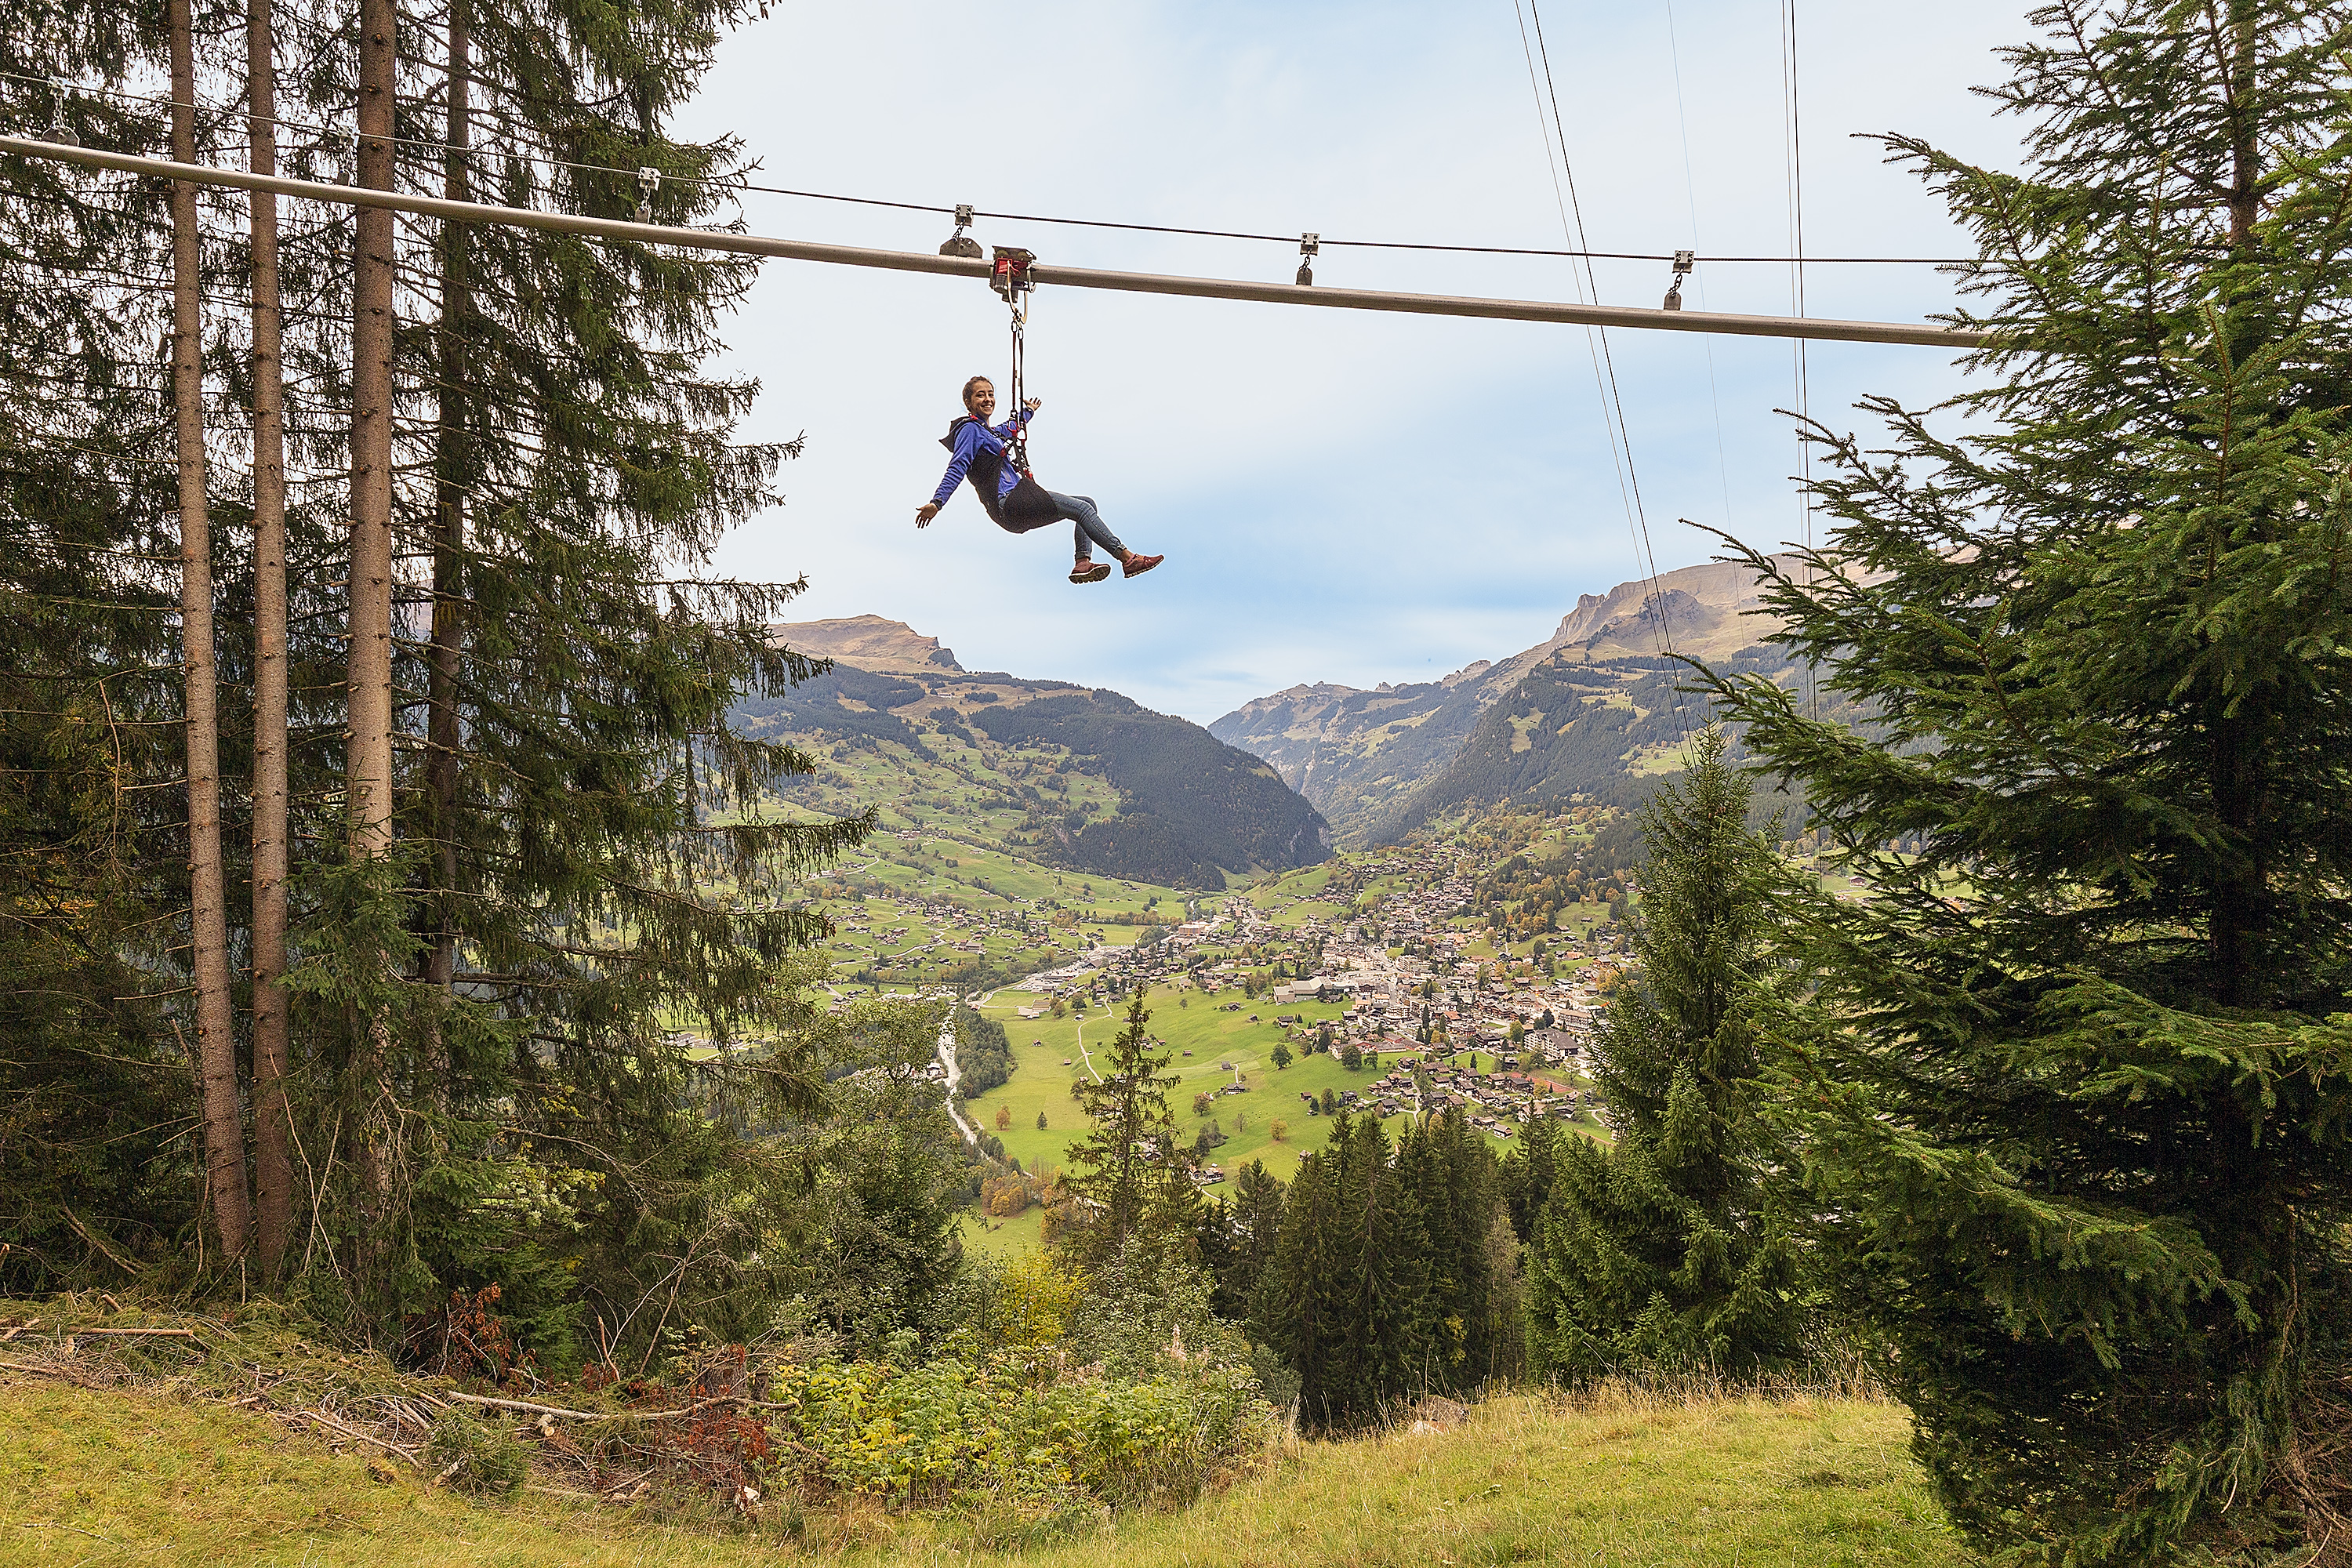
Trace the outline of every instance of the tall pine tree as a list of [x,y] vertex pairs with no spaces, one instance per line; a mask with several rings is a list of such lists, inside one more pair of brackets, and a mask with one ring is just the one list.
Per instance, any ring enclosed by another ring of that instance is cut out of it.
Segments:
[[1287,1194],[1273,1258],[1260,1288],[1261,1324],[1277,1352],[1300,1380],[1299,1416],[1310,1430],[1343,1430],[1380,1419],[1397,1402],[1431,1388],[1447,1359],[1432,1317],[1430,1245],[1422,1207],[1380,1122],[1342,1114],[1337,1118],[1326,1150],[1305,1157]]
[[1872,896],[1810,910],[1819,997],[1777,1025],[1835,1285],[1889,1350],[1885,1373],[1916,1415],[1916,1448],[1957,1521],[1981,1545],[2053,1563],[2255,1561],[2305,1521],[2318,1551],[2344,1536],[2341,1435],[2346,1196],[2352,1188],[2352,1021],[2347,1018],[2352,910],[2352,595],[2347,595],[2352,211],[2352,7],[2272,0],[2048,6],[1995,99],[2027,120],[2023,173],[1983,170],[1915,141],[1894,141],[1979,237],[1974,321],[1991,331],[1967,436],[1883,400],[1891,452],[1817,431],[1833,462],[1815,493],[1836,524],[1828,551],[1786,571],[1757,557],[1790,652],[1819,661],[1885,726],[1874,742],[1815,722],[1793,695],[1750,680],[1725,690],[1755,750],[1804,790]]
[[1136,1254],[1190,1265],[1197,1197],[1187,1158],[1177,1147],[1173,1114],[1166,1096],[1178,1079],[1165,1071],[1171,1058],[1154,1049],[1140,991],[1131,997],[1121,1031],[1102,1054],[1103,1077],[1075,1079],[1071,1091],[1089,1122],[1087,1132],[1069,1147],[1063,1189],[1067,1195],[1057,1217],[1057,1247],[1082,1270],[1098,1269],[1116,1258],[1130,1268]]
[[1556,1149],[1553,1183],[1531,1244],[1528,1292],[1529,1364],[1539,1373],[1579,1378],[1630,1366],[1711,1367],[1743,1375],[1795,1359],[1801,1352],[1791,1247],[1765,1205],[1768,1151],[1752,1100],[1759,1065],[1753,1025],[1764,979],[1773,836],[1748,829],[1748,789],[1726,760],[1726,739],[1712,726],[1699,736],[1687,774],[1665,785],[1642,816],[1649,862],[1633,942],[1639,978],[1617,992],[1594,1044],[1595,1076],[1612,1115],[1613,1147],[1574,1137]]

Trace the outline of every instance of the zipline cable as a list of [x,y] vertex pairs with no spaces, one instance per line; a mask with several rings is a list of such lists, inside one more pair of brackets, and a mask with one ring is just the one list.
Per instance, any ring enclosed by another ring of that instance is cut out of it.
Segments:
[[[1588,327],[1586,338],[1606,437],[1638,563],[1641,559],[1639,537],[1635,528],[1632,492],[1628,486],[1619,431],[1612,416],[1612,405],[1594,331]],[[1554,189],[1556,204],[1564,235],[1574,237],[1567,195],[1563,188],[1550,129],[1545,123],[1543,97],[1523,11],[1513,1],[1528,66],[1540,138],[1545,147],[1547,172]],[[1582,293],[1583,280],[1570,268],[1571,284]]]
[[[1321,238],[1326,247],[1443,253],[1669,262],[1671,253],[1636,253],[1443,243]],[[956,216],[959,207],[760,184],[736,176],[694,176],[662,172],[663,182],[711,188],[725,193],[749,193],[943,216]],[[1002,221],[1295,245],[1297,236],[982,210],[974,209],[973,217]],[[426,138],[395,135],[388,138],[394,144],[430,152],[458,153],[478,158],[500,157],[550,168],[606,176],[634,184],[638,170],[559,159],[510,147],[457,146]],[[0,69],[0,79],[167,109],[173,105],[168,96],[63,83],[53,79]],[[1978,258],[1860,257],[1807,258],[1814,264],[1977,266]],[[357,133],[345,126],[268,116],[270,124],[352,140]],[[1711,256],[1701,258],[1712,264],[1787,265],[1787,256]],[[196,108],[196,112],[252,121],[264,118],[231,107]]]
[[[1985,346],[1988,333],[1930,324],[1786,318],[1538,300],[1423,294],[1039,264],[1032,269],[1037,283],[1118,291],[1396,313],[1772,337],[1798,334],[1819,340],[1901,344],[1963,351]],[[302,200],[380,208],[458,222],[491,224],[690,249],[982,279],[991,273],[987,261],[541,211],[289,178],[0,135],[0,152],[167,180],[238,189],[271,191]]]

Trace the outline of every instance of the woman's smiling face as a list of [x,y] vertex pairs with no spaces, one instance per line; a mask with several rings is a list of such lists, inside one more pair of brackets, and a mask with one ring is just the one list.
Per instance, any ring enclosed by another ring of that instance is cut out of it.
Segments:
[[985,423],[995,407],[995,394],[992,384],[982,381],[970,388],[966,397],[967,409],[974,418]]

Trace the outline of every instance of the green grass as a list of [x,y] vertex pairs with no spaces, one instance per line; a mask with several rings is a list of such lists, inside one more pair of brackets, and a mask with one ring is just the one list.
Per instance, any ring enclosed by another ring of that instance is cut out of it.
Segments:
[[1516,1395],[1479,1407],[1456,1432],[1290,1446],[1204,1500],[1175,1512],[1118,1516],[1057,1541],[1003,1553],[978,1545],[987,1516],[900,1515],[856,1499],[819,1504],[797,1546],[772,1525],[688,1528],[616,1509],[527,1492],[509,1504],[477,1503],[426,1488],[409,1473],[375,1482],[362,1457],[333,1454],[317,1436],[218,1405],[21,1381],[0,1384],[0,1564],[99,1568],[118,1564],[422,1568],[763,1568],[812,1555],[850,1565],[1001,1563],[1021,1568],[1413,1568],[1536,1563],[1618,1568],[1960,1568],[1968,1560],[1933,1506],[1906,1448],[1906,1417],[1891,1405],[1843,1399],[1674,1401],[1623,1395],[1570,1409]]
[[1042,1243],[1043,1206],[1034,1205],[1020,1215],[1005,1220],[988,1219],[976,1208],[967,1209],[961,1217],[961,1238],[968,1254],[1008,1261],[1038,1249]]
[[[1350,1074],[1333,1055],[1307,1055],[1296,1045],[1290,1068],[1276,1069],[1270,1055],[1286,1032],[1272,1021],[1279,1014],[1319,1021],[1337,1018],[1346,1011],[1339,1004],[1248,1002],[1234,990],[1209,996],[1188,991],[1180,1007],[1177,991],[1160,985],[1146,996],[1152,1034],[1167,1043],[1178,1085],[1170,1094],[1179,1137],[1189,1143],[1213,1119],[1229,1140],[1209,1155],[1231,1175],[1252,1158],[1286,1181],[1295,1174],[1300,1153],[1326,1146],[1331,1121],[1307,1114],[1298,1094],[1367,1088],[1379,1074],[1369,1067]],[[967,1114],[1031,1171],[1059,1169],[1067,1147],[1086,1130],[1069,1085],[1087,1070],[1077,1047],[1081,1037],[1099,1070],[1102,1052],[1120,1027],[1120,1009],[1091,1009],[1087,1018],[1020,1020],[1016,1010],[1039,999],[1024,993],[1001,991],[983,1010],[1003,1022],[1013,1044],[1016,1068],[1005,1085],[969,1100]],[[1192,1112],[1194,1093],[1233,1083],[1237,1068],[1245,1092],[1215,1097],[1206,1117]],[[1287,1124],[1285,1141],[1271,1137],[1276,1119]],[[998,1109],[1007,1110],[1009,1126],[996,1126]],[[1043,1131],[1034,1125],[1041,1110],[1048,1121]],[[1244,1002],[1238,1013],[1223,1010],[1234,1001]]]

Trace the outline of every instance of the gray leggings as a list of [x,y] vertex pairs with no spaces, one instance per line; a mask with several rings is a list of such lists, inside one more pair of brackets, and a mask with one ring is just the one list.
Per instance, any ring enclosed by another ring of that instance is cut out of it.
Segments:
[[1076,559],[1083,561],[1091,559],[1094,545],[1099,544],[1111,558],[1123,560],[1129,551],[1102,521],[1092,498],[1046,491],[1057,509],[1057,516],[1073,520]]

